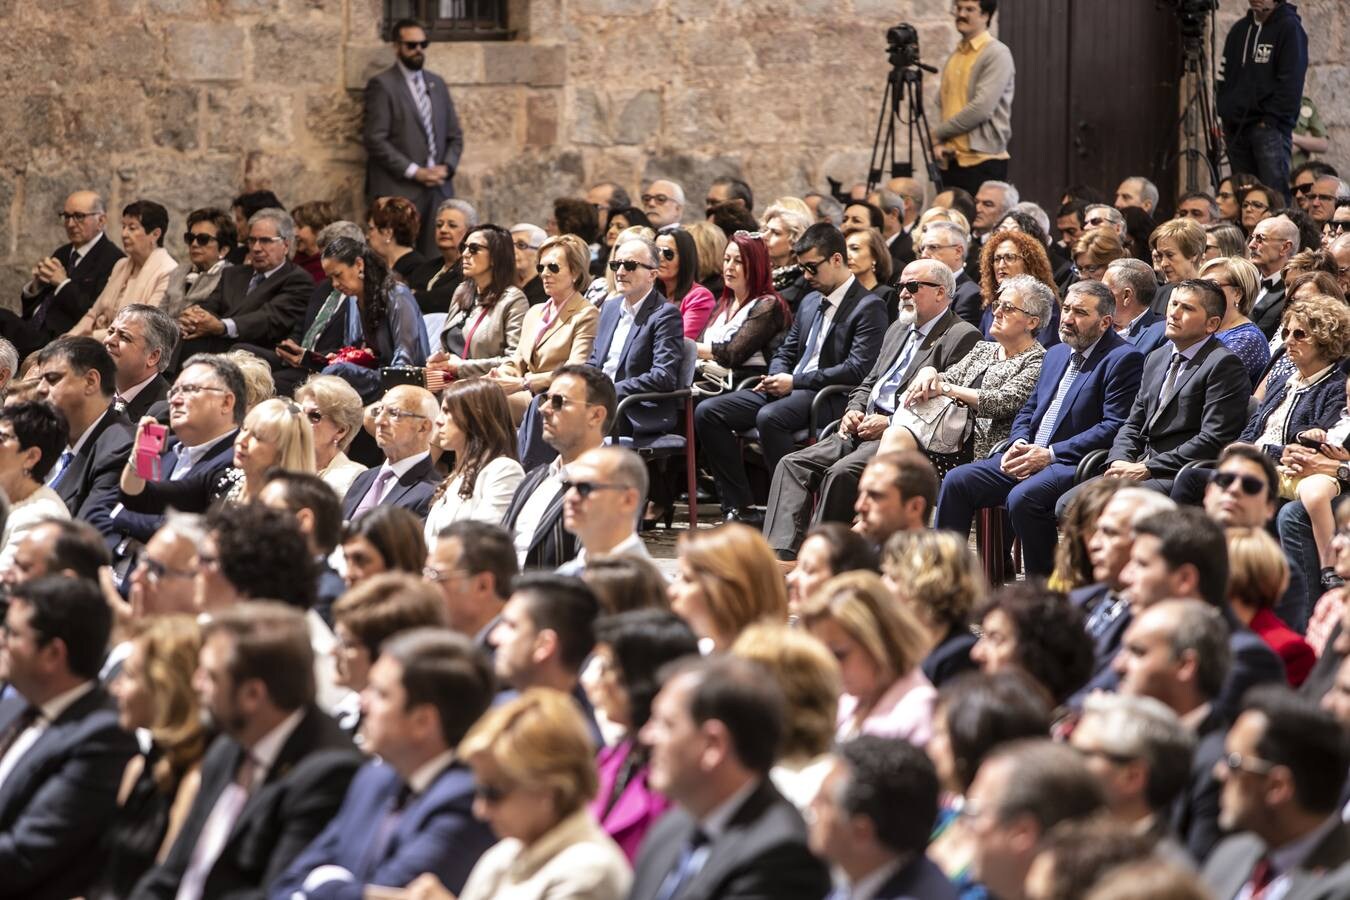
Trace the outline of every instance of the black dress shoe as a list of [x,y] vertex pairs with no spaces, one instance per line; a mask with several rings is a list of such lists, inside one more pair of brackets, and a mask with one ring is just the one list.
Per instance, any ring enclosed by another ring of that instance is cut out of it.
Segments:
[[738,522],[756,528],[762,527],[764,520],[764,514],[752,508],[746,508],[742,509],[731,509],[724,514],[724,522]]

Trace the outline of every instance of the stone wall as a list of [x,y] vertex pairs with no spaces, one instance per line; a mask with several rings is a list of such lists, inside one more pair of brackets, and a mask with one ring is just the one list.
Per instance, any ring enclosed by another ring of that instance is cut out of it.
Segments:
[[[925,60],[940,64],[955,43],[946,1],[907,0],[512,0],[516,42],[435,44],[427,64],[449,80],[468,138],[456,187],[494,221],[545,220],[552,197],[578,192],[602,177],[631,186],[663,175],[683,182],[695,211],[711,178],[724,173],[745,176],[762,200],[824,186],[826,175],[850,182],[864,175],[887,69],[884,30],[902,19],[918,26]],[[0,186],[0,297],[11,304],[32,263],[64,240],[55,215],[67,191],[91,185],[104,193],[112,210],[141,195],[165,203],[171,213],[169,249],[180,257],[183,215],[196,205],[224,204],[243,188],[273,188],[288,205],[312,199],[333,199],[346,214],[360,215],[363,168],[360,90],[369,75],[392,62],[391,50],[378,39],[382,0],[0,0]],[[1333,161],[1350,163],[1350,107],[1330,98],[1350,96],[1350,72],[1343,63],[1350,13],[1340,0],[1306,0],[1315,63],[1309,84],[1336,139]],[[928,111],[936,117],[936,77],[928,79]],[[1228,22],[1246,2],[1223,0]]]

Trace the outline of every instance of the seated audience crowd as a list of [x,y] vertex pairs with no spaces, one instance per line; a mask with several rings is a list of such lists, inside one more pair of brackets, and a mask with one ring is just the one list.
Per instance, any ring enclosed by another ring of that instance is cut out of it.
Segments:
[[[100,194],[75,184],[62,213],[68,235],[0,318],[0,609],[0,900],[298,898],[654,900],[1123,897],[1126,883],[1153,896],[1307,900],[1350,897],[1350,634],[1350,378],[1350,234],[1306,210],[1320,196],[1233,176],[1217,196],[1186,194],[1172,218],[1148,179],[1125,178],[1109,206],[1096,189],[1074,186],[1043,209],[1000,180],[932,196],[908,177],[837,196],[777,197],[757,214],[750,186],[732,176],[713,181],[703,222],[671,179],[553,199],[536,223],[484,223],[470,200],[434,206],[434,255],[419,252],[419,211],[404,197],[380,197],[353,223],[322,201],[286,208],[268,191],[190,213],[181,263],[164,247],[170,216],[155,199],[126,203],[116,249]],[[1350,207],[1350,189],[1322,164],[1290,182],[1323,185]]]

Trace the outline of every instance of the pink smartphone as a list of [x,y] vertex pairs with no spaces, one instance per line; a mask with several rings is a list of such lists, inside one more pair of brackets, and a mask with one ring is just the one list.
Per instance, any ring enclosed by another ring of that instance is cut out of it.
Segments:
[[159,481],[162,476],[162,466],[160,454],[163,449],[167,435],[166,427],[157,423],[150,423],[142,428],[140,438],[135,449],[135,468],[138,476],[147,481]]

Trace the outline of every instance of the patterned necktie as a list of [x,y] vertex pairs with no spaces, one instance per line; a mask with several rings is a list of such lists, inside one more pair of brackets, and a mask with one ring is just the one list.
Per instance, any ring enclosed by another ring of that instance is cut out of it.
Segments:
[[1050,406],[1047,410],[1038,429],[1034,441],[1034,445],[1042,447],[1048,447],[1054,432],[1063,401],[1072,385],[1078,376],[1085,359],[1081,353],[1075,351],[1072,355],[1068,366]]
[[339,291],[333,289],[305,334],[301,344],[303,350],[313,350],[319,338],[330,322],[343,306],[347,296]]
[[871,404],[871,408],[879,408],[892,414],[897,404],[897,394],[913,354],[913,348],[918,345],[917,333],[911,328],[907,334],[893,365],[876,390]]
[[417,72],[414,77],[414,97],[423,129],[427,139],[428,150],[427,161],[428,168],[436,164],[436,144],[432,113],[432,106],[423,73]]
[[1185,358],[1179,353],[1174,353],[1165,379],[1160,398],[1161,403],[1166,403],[1170,398],[1174,390],[1178,375],[1185,362]]
[[823,299],[816,317],[810,329],[802,356],[793,370],[794,374],[803,374],[807,371],[807,367],[811,360],[817,356],[816,350],[822,334],[826,320],[826,315],[831,306],[829,299]]
[[115,411],[120,413],[125,412],[129,402],[119,393],[115,392],[113,400],[113,406]]

